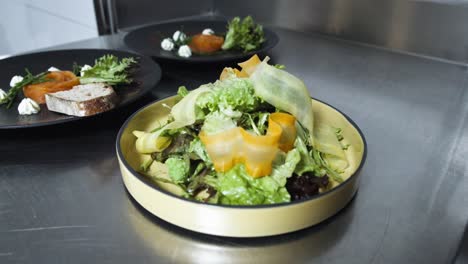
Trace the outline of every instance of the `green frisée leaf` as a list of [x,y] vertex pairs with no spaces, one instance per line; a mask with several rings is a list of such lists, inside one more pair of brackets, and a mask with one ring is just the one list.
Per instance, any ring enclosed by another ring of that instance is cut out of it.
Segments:
[[187,178],[189,174],[190,166],[190,161],[188,157],[186,156],[172,156],[174,157],[170,157],[163,163],[167,166],[169,175],[172,180],[177,183],[184,182]]
[[285,156],[281,155],[279,159],[277,158],[273,164],[272,172],[269,177],[274,180],[275,180],[278,186],[285,186],[287,178],[291,177],[294,172],[296,167],[300,161],[301,157],[300,152],[296,149],[291,149]]
[[177,94],[182,97],[182,98],[186,96],[189,92],[185,86],[180,86],[178,89],[178,90]]
[[269,204],[286,202],[290,202],[290,196],[285,187],[283,186],[279,186],[276,181],[269,177],[264,177],[256,179],[248,175],[243,164],[238,164],[226,173],[218,173],[218,180],[217,184],[218,192],[220,192],[219,202],[222,204],[231,205],[252,205]]
[[233,128],[237,126],[233,119],[227,116],[221,112],[219,111],[215,111],[205,117],[205,121],[202,127],[202,130],[209,135],[210,134],[214,134]]
[[219,80],[211,85],[212,89],[211,93],[205,93],[197,99],[197,105],[205,111],[210,112],[225,109],[230,109],[243,112],[249,112],[258,108],[262,102],[261,98],[255,95],[255,91],[251,81],[246,78],[238,78],[234,77],[232,78],[228,78],[224,80]]
[[226,173],[218,173],[218,178],[217,187],[220,194],[220,202],[223,204],[238,205],[251,205],[268,204],[290,202],[290,196],[285,187],[288,178],[293,174],[294,170],[300,159],[299,152],[294,149],[285,154],[279,155],[275,160],[273,165],[272,172],[269,176],[258,178],[254,178],[248,175],[243,164],[238,164]]
[[222,46],[222,50],[241,50],[247,52],[258,49],[265,40],[263,29],[261,25],[255,23],[251,16],[248,16],[243,19],[236,17],[231,20],[228,24],[228,29],[225,40]]
[[295,169],[295,173],[299,175],[302,175],[307,172],[312,172],[317,175],[320,169],[319,165],[315,162],[311,155],[310,155],[306,145],[303,140],[299,137],[297,137],[295,142],[295,146],[298,151],[300,156],[300,160],[297,165]]
[[83,75],[80,79],[80,83],[84,84],[91,83],[106,83],[110,85],[124,84],[128,84],[132,82],[132,80],[129,75],[128,71],[131,66],[136,63],[135,59],[131,57],[119,60],[116,56],[107,54],[95,60],[95,64],[89,69],[83,71]]
[[210,159],[202,142],[201,141],[198,137],[194,139],[190,144],[188,152],[191,153],[195,154],[199,159],[203,160],[203,162],[207,165],[211,165],[212,163]]

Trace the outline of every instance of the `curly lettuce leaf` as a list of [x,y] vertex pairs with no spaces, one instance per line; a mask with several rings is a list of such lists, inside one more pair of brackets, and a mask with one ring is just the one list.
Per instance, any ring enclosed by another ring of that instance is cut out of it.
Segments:
[[221,112],[220,111],[216,111],[209,114],[205,117],[205,119],[204,123],[202,127],[202,130],[209,135],[214,134],[236,127],[237,125],[231,117],[227,116]]
[[297,150],[292,150],[277,159],[273,165],[273,169],[270,176],[259,178],[254,178],[247,174],[244,164],[238,164],[226,173],[218,173],[217,189],[220,194],[219,201],[221,204],[234,205],[252,205],[269,204],[289,202],[291,198],[285,187],[287,179],[292,175],[296,166],[300,159],[300,156]]
[[301,155],[297,149],[291,149],[287,154],[279,155],[279,158],[276,159],[273,164],[272,172],[269,177],[273,180],[280,186],[285,186],[287,178],[291,177],[301,159]]
[[320,169],[320,165],[316,163],[313,158],[310,154],[305,143],[304,142],[300,137],[297,137],[295,143],[295,147],[298,151],[300,155],[300,160],[295,169],[295,173],[301,176],[302,175],[307,172],[313,172],[315,176],[316,175],[324,175],[325,171]]
[[261,25],[255,23],[251,16],[248,16],[243,19],[236,17],[231,20],[228,24],[228,29],[225,40],[222,47],[223,50],[240,50],[244,52],[248,52],[253,50],[258,49],[265,40],[263,29]]
[[[256,179],[247,174],[244,164],[238,164],[226,173],[218,173],[218,179],[217,186],[220,193],[219,201],[221,204],[232,205],[252,205],[269,204],[285,202],[290,202],[290,197],[285,187],[278,187],[274,181],[267,177]],[[273,188],[277,190],[276,192],[272,192]]]
[[211,165],[212,163],[207,153],[206,149],[201,141],[199,137],[197,137],[191,142],[189,147],[188,152],[196,156],[195,160],[197,158],[198,158],[202,160],[206,165]]
[[184,182],[187,178],[189,176],[190,164],[190,160],[185,156],[172,156],[174,157],[170,157],[163,163],[167,166],[168,170],[169,177],[176,183]]
[[135,59],[131,57],[119,60],[116,56],[108,54],[97,59],[93,67],[83,72],[83,75],[80,79],[80,83],[84,84],[91,83],[106,83],[110,85],[124,84],[128,84],[132,82],[132,80],[129,75],[128,71],[131,66],[136,63]]
[[255,91],[251,81],[246,78],[238,78],[234,77],[232,78],[228,78],[224,80],[219,80],[212,84],[212,92],[204,94],[197,99],[197,104],[201,109],[209,112],[213,112],[218,110],[229,109],[242,112],[250,112],[258,108],[262,104],[262,99],[255,95]]

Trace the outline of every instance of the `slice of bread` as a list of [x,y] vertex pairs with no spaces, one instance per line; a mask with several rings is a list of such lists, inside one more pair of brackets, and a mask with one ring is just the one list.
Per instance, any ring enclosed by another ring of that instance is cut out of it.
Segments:
[[52,111],[75,116],[88,116],[110,110],[116,106],[118,99],[116,94],[112,87],[103,83],[92,83],[90,84],[78,85],[69,90],[46,94],[45,96],[47,108]]

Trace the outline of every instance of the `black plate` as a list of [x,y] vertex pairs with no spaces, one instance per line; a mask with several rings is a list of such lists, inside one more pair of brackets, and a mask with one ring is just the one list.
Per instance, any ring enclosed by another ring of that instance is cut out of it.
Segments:
[[[7,92],[11,78],[15,75],[24,75],[26,68],[34,74],[45,71],[50,67],[53,66],[62,70],[71,70],[74,62],[80,65],[88,64],[93,66],[95,59],[107,54],[112,54],[120,58],[127,57],[133,57],[138,58],[138,67],[133,77],[135,84],[133,85],[118,87],[115,90],[119,98],[119,103],[116,108],[121,107],[134,101],[142,96],[156,86],[161,77],[161,69],[152,59],[136,54],[128,52],[112,50],[92,49],[80,49],[76,50],[61,50],[27,54],[8,58],[0,60],[0,88]],[[25,97],[19,92],[17,99],[10,109],[6,109],[5,105],[0,105],[0,129],[21,128],[43,126],[56,124],[78,120],[88,117],[75,117],[48,111],[45,104],[41,105],[41,111],[35,115],[19,115],[17,108],[20,101]]]
[[214,30],[216,34],[226,33],[227,29],[227,21],[221,20],[207,20],[187,20],[155,24],[142,27],[132,31],[127,34],[124,39],[124,43],[130,48],[139,53],[159,59],[186,62],[219,62],[236,60],[248,57],[254,54],[264,52],[274,47],[279,41],[278,36],[272,31],[265,27],[263,27],[266,40],[259,49],[246,53],[238,51],[223,51],[207,55],[194,54],[188,58],[180,57],[173,51],[166,51],[161,49],[160,44],[163,39],[168,37],[172,38],[173,33],[178,30],[181,30],[189,36],[200,33],[206,28],[210,28]]

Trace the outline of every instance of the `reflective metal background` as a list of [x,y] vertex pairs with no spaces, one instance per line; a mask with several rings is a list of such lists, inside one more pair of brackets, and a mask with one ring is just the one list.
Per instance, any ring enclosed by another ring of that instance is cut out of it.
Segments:
[[174,0],[170,1],[154,0],[138,0],[134,1],[114,0],[118,28],[126,28],[157,21],[202,14],[214,14],[226,16],[241,16],[252,14],[259,22],[304,32],[321,33],[349,40],[415,53],[468,63],[468,0],[451,1],[359,0],[295,0],[291,1],[271,0],[264,0],[212,1],[208,0],[192,1]]

